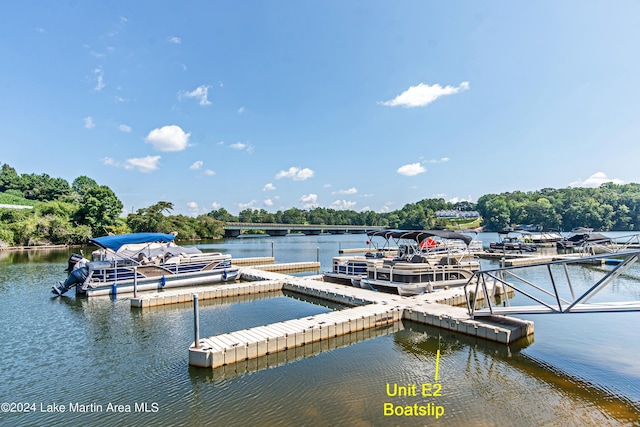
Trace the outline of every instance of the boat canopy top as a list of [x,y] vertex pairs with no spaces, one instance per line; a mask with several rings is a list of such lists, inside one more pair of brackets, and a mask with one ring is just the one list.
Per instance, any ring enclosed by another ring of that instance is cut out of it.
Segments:
[[103,248],[110,249],[116,252],[124,245],[130,244],[149,243],[161,242],[165,243],[172,242],[175,238],[175,236],[171,234],[157,233],[138,233],[126,234],[111,236],[104,236],[91,239],[89,241]]
[[388,240],[389,238],[398,239],[407,239],[419,242],[430,237],[439,237],[445,239],[455,239],[464,241],[467,246],[473,239],[469,236],[449,230],[379,230],[366,233],[370,237],[380,236]]
[[567,241],[578,242],[606,242],[611,241],[611,238],[600,233],[585,232],[581,234],[578,233],[566,239]]

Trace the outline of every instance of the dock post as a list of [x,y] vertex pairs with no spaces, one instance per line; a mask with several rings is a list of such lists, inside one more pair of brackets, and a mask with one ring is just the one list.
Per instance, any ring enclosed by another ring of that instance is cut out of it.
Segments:
[[197,294],[193,294],[194,310],[194,342],[195,348],[199,348],[200,347],[199,338],[199,323],[198,296]]
[[321,248],[317,247],[317,251],[316,262],[319,262],[319,253],[320,249]]
[[274,243],[275,242],[271,241],[271,257],[274,258],[275,258],[274,255]]
[[134,273],[133,290],[134,298],[137,298],[137,266],[134,266]]

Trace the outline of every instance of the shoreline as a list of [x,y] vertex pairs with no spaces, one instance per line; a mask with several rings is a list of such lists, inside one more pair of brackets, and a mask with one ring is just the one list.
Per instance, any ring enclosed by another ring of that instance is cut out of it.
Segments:
[[75,247],[80,245],[74,245],[60,244],[58,245],[44,245],[22,246],[0,246],[0,252],[5,251],[22,251],[34,250],[57,249],[62,249]]

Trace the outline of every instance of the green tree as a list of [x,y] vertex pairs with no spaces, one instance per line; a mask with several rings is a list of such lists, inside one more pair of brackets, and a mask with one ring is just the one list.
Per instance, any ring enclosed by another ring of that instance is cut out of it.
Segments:
[[282,218],[281,223],[288,224],[301,224],[305,223],[305,217],[304,212],[299,209],[295,208],[290,208],[282,213]]
[[87,225],[95,235],[103,235],[111,232],[112,227],[116,226],[119,217],[122,212],[123,205],[110,188],[106,186],[97,185],[84,187],[82,190],[84,194],[81,195],[80,206],[74,216],[75,221],[82,225]]
[[76,193],[79,199],[81,200],[87,192],[91,189],[93,189],[98,186],[97,182],[91,178],[84,176],[78,176],[72,183],[71,187],[72,191]]
[[236,217],[230,214],[226,209],[222,208],[219,208],[221,209],[211,211],[206,215],[216,220],[224,222],[238,222],[238,217]]
[[129,214],[127,217],[127,224],[133,232],[170,232],[173,224],[167,223],[164,213],[170,213],[173,209],[173,204],[165,201],[161,201],[146,208],[138,209],[135,214]]
[[37,175],[35,174],[23,174],[20,181],[21,187],[20,189],[27,199],[43,201],[54,200],[62,196],[68,195],[71,193],[71,189],[67,181],[61,178],[53,178],[46,174]]
[[202,215],[197,218],[198,222],[197,234],[200,238],[207,239],[212,239],[219,238],[224,235],[224,231],[223,227],[224,223],[213,218],[207,215]]
[[21,179],[16,170],[7,164],[2,164],[0,171],[0,192],[4,192],[8,190],[15,190],[20,191],[20,194],[24,194],[22,192],[23,185],[22,187]]
[[[490,230],[500,230],[506,227],[511,223],[510,212],[506,200],[504,196],[498,196],[488,200],[482,204],[483,207],[481,213],[483,219],[483,223],[486,228]],[[481,206],[480,199],[478,205]]]

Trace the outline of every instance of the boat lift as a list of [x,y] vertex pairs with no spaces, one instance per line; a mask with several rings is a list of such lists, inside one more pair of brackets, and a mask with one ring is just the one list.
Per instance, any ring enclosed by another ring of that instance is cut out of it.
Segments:
[[[640,300],[624,302],[589,302],[593,297],[612,283],[640,259],[640,250],[616,252],[615,259],[611,259],[612,254],[606,254],[569,258],[511,267],[506,267],[477,271],[467,283],[466,297],[469,314],[472,318],[477,317],[500,315],[562,313],[584,313],[640,311]],[[616,265],[610,271],[603,271],[603,276],[590,286],[581,295],[577,295],[571,275],[579,270],[570,271],[571,264],[593,264],[597,265],[610,264]],[[533,301],[535,305],[522,305],[512,306],[508,297],[509,293],[523,296]],[[540,282],[539,278],[547,278],[546,284],[534,283],[534,281]],[[483,307],[478,307],[478,300],[484,298]],[[537,269],[535,274],[529,273],[525,269]],[[637,284],[640,291],[640,277],[637,277]],[[500,302],[492,302],[492,296]],[[536,276],[534,279],[522,276]]]

